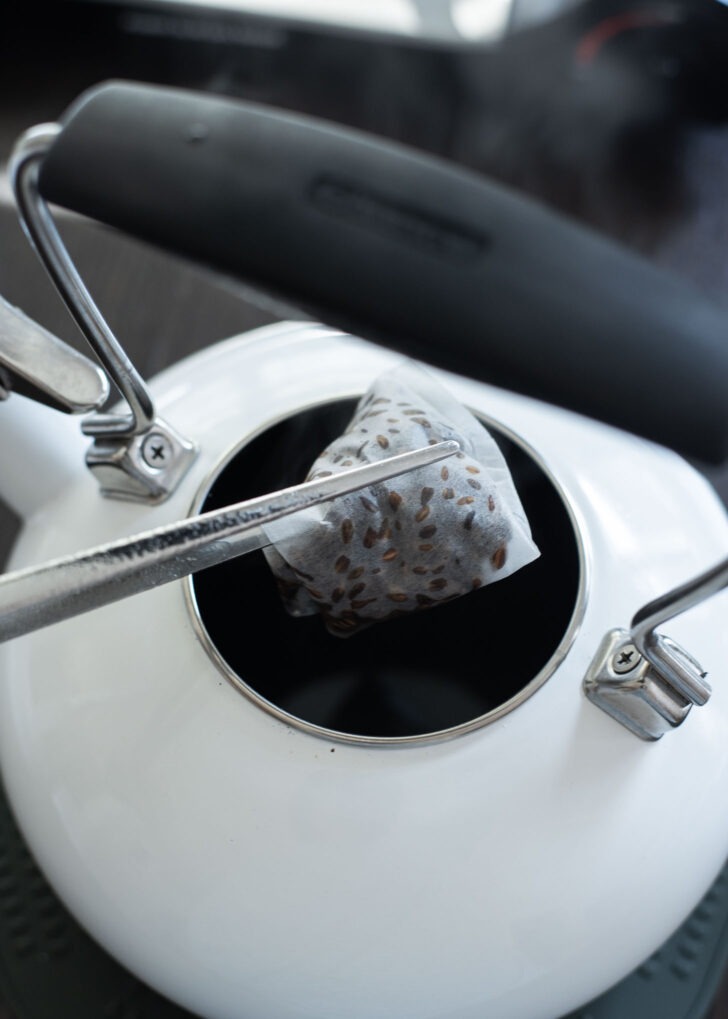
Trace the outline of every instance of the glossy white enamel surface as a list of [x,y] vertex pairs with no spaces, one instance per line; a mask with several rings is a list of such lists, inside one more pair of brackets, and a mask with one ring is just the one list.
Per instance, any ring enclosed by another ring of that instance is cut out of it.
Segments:
[[0,403],[0,481],[3,499],[25,520],[50,504],[57,493],[78,480],[79,455],[82,463],[85,444],[80,434],[78,418],[65,415],[24,397],[16,396]]
[[[625,625],[641,604],[716,562],[728,549],[728,523],[723,507],[704,481],[682,459],[580,417],[445,374],[442,380],[464,404],[501,422],[533,446],[561,485],[582,527],[590,577],[583,623],[565,660],[541,689],[514,711],[488,726],[450,741],[414,746],[354,746],[325,740],[275,720],[242,695],[216,670],[195,634],[180,582],[0,647],[0,754],[9,794],[31,847],[60,895],[101,944],[155,988],[210,1019],[553,1019],[598,994],[648,956],[687,915],[716,875],[728,854],[728,650],[725,593],[664,628],[708,668],[714,697],[659,743],[642,743],[584,699],[582,677],[606,629]],[[162,415],[201,444],[201,454],[184,486],[168,503],[154,509],[101,500],[80,462],[76,482],[27,522],[12,565],[24,565],[186,515],[210,471],[233,446],[275,419],[322,400],[360,393],[397,356],[311,325],[273,326],[217,346],[158,377],[152,384]],[[260,641],[261,633],[247,633],[241,604],[241,640]],[[518,621],[522,638],[528,640],[528,619]]]

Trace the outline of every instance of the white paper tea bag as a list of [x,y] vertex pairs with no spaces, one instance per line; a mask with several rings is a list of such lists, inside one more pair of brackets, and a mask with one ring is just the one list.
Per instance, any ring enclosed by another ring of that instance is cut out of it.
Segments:
[[293,616],[320,613],[330,633],[346,637],[376,622],[436,607],[505,577],[537,558],[539,554],[505,460],[487,429],[428,372],[415,362],[408,362],[378,377],[361,400],[345,432],[325,449],[310,468],[308,481],[443,440],[456,438],[462,451],[446,460],[266,525],[270,546],[264,550],[286,608]]

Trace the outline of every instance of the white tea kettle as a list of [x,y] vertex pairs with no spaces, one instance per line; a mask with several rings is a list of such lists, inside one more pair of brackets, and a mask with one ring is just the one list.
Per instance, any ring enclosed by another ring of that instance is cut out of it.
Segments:
[[[147,984],[206,1019],[552,1019],[595,997],[638,965],[672,933],[706,891],[728,856],[728,595],[728,516],[712,488],[683,456],[720,461],[728,453],[726,319],[680,282],[520,197],[431,159],[305,118],[233,101],[143,85],[110,83],[83,96],[58,126],[45,125],[20,140],[11,169],[24,226],[128,407],[105,414],[106,378],[12,309],[0,321],[0,377],[11,399],[0,406],[2,494],[24,520],[0,594],[0,758],[5,784],[22,831],[55,890],[93,937]],[[287,617],[262,557],[231,537],[218,540],[215,562],[166,538],[116,554],[134,572],[143,558],[169,557],[144,591],[99,559],[59,598],[38,565],[155,530],[296,484],[375,376],[407,354],[421,359],[498,438],[543,555],[523,572],[454,603],[341,640],[325,634],[319,621]],[[61,204],[281,293],[323,322],[288,320],[215,345],[143,384],[107,328],[68,259],[45,202]],[[83,431],[57,408],[84,413]]]

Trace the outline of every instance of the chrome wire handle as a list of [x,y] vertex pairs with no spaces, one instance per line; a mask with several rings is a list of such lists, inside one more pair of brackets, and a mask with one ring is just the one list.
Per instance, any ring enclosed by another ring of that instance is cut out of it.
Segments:
[[47,205],[39,193],[38,182],[40,162],[62,129],[59,124],[44,124],[33,128],[21,137],[13,152],[9,165],[9,176],[24,231],[72,315],[106,371],[128,404],[131,416],[96,415],[84,422],[83,431],[89,435],[130,435],[145,432],[152,426],[155,417],[153,401],[144,382],[109,327],[82,280],[60,236]]
[[62,130],[59,124],[43,124],[26,131],[16,144],[9,162],[9,174],[22,226],[31,244],[67,307],[101,364],[127,404],[129,414],[94,413],[82,422],[82,431],[95,440],[86,457],[87,466],[95,473],[103,494],[115,498],[147,502],[161,502],[172,493],[196,457],[197,447],[156,414],[148,388],[111,330],[87,289],[57,229],[50,211],[39,190],[39,173],[41,162]]
[[728,587],[728,557],[714,567],[649,603],[636,613],[631,622],[632,640],[638,650],[656,669],[669,672],[671,680],[682,695],[696,704],[706,704],[710,694],[710,688],[701,675],[697,677],[694,670],[686,666],[680,654],[676,654],[674,642],[656,632],[657,627],[675,616],[688,610],[702,601]]

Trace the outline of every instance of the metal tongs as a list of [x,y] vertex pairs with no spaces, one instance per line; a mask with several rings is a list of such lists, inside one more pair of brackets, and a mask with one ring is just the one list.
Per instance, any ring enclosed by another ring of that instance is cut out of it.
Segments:
[[32,567],[0,577],[0,643],[170,582],[270,544],[263,526],[281,517],[450,457],[461,449],[455,440],[447,440],[327,477],[288,488]]

